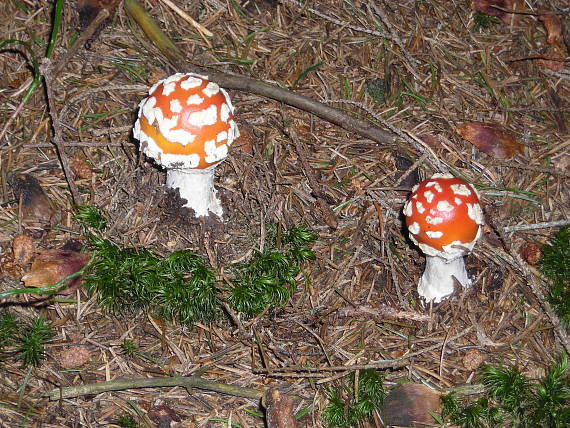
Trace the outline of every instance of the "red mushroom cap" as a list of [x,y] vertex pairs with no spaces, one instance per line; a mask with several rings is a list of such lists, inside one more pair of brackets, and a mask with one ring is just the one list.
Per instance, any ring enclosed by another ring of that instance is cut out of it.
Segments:
[[415,186],[403,210],[410,237],[426,254],[450,259],[459,256],[472,249],[481,232],[481,227],[484,223],[483,215],[476,189],[470,184],[449,174],[435,174],[435,175]]
[[230,145],[239,134],[233,115],[233,107],[226,91],[203,76],[192,73],[178,73],[156,83],[149,91],[149,96],[140,103],[139,116],[134,128],[133,134],[141,143],[141,151],[165,167],[203,169],[218,163],[226,157]]

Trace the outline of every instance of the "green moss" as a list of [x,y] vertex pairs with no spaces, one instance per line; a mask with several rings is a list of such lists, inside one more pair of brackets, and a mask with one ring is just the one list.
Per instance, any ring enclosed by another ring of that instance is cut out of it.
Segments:
[[564,227],[555,235],[550,244],[544,247],[540,267],[541,272],[550,280],[549,301],[564,327],[570,329],[570,228]]
[[452,394],[442,397],[442,418],[446,421],[463,428],[506,427],[518,428],[535,427],[561,428],[570,426],[570,409],[568,405],[570,398],[570,379],[568,375],[568,356],[564,353],[557,362],[551,366],[544,377],[536,380],[527,378],[516,368],[485,366],[482,370],[482,376],[481,380],[485,388],[484,395],[474,400],[463,400]]
[[[96,295],[100,305],[114,314],[124,314],[147,311],[166,320],[188,325],[196,321],[207,322],[219,319],[224,315],[223,302],[227,302],[232,310],[247,317],[254,317],[266,309],[286,304],[295,290],[298,276],[304,263],[315,258],[311,248],[317,236],[302,226],[295,226],[285,231],[275,225],[268,225],[263,251],[256,251],[251,260],[228,267],[229,281],[219,282],[216,274],[203,257],[190,251],[178,251],[164,258],[158,256],[146,249],[121,248],[108,240],[88,233],[88,237],[94,260],[82,279],[89,293]],[[89,230],[97,230],[102,223],[95,209],[84,206],[76,218]]]
[[498,18],[494,16],[487,15],[481,12],[476,12],[473,17],[474,20],[473,31],[477,31],[485,29],[488,29],[494,25],[498,24],[500,22]]
[[374,409],[380,409],[386,396],[386,392],[383,385],[385,375],[383,372],[373,369],[359,371],[357,396],[355,392],[355,373],[351,373],[337,388],[328,388],[326,392],[328,397],[329,403],[323,412],[322,419],[326,426],[332,428],[340,428],[357,427],[363,422],[371,419]]
[[84,284],[91,294],[96,294],[99,304],[112,313],[119,314],[133,313],[142,310],[148,311],[167,320],[187,324],[197,321],[208,321],[220,317],[221,313],[215,283],[215,274],[202,257],[189,251],[178,251],[163,259],[146,249],[121,248],[107,240],[92,237],[91,245],[95,258],[90,269],[83,277]]
[[54,332],[43,316],[39,316],[33,319],[28,319],[17,317],[8,311],[3,311],[0,315],[0,359],[6,359],[9,355],[21,363],[22,367],[38,366],[44,358],[45,344],[53,337]]

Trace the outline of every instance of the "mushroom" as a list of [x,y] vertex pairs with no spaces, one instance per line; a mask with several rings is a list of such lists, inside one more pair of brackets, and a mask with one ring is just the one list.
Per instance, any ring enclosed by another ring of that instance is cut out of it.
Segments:
[[436,174],[414,187],[410,196],[404,206],[403,211],[410,238],[422,251],[426,256],[425,270],[418,284],[418,294],[428,302],[433,300],[436,304],[454,292],[454,278],[465,288],[471,285],[465,266],[463,257],[472,250],[481,233],[484,218],[476,189],[470,184],[449,174]]
[[148,97],[142,100],[139,106],[138,118],[134,126],[133,135],[140,143],[140,148],[143,153],[167,170],[166,184],[168,188],[179,189],[180,197],[186,200],[185,207],[193,209],[196,216],[208,216],[210,212],[222,217],[223,210],[213,184],[215,167],[226,158],[230,145],[240,135],[233,114],[234,110],[227,92],[205,76],[191,73],[178,73],[156,83],[149,91]]

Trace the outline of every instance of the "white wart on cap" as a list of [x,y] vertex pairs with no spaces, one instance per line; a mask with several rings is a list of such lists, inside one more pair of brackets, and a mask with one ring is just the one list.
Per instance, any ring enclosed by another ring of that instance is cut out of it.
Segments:
[[167,168],[207,168],[222,161],[228,154],[229,147],[239,134],[233,115],[234,109],[226,91],[203,76],[191,73],[184,74],[178,73],[156,83],[149,91],[149,96],[140,103],[138,116],[133,133],[140,142],[142,151],[161,165]]

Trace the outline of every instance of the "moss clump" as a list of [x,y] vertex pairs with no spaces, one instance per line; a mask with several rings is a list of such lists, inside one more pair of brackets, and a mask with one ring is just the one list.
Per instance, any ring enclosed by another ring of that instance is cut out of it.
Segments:
[[486,391],[481,397],[471,401],[463,400],[452,393],[442,397],[442,418],[446,421],[463,428],[510,427],[515,428],[538,427],[561,428],[570,426],[570,409],[568,405],[570,398],[570,379],[568,375],[568,356],[564,353],[557,362],[551,366],[547,373],[543,378],[535,380],[527,378],[516,368],[485,366],[482,370],[482,382]]
[[90,269],[84,276],[84,283],[90,294],[96,294],[99,304],[112,313],[119,314],[131,313],[141,310],[146,310],[166,320],[187,324],[197,321],[210,321],[221,316],[221,312],[215,282],[215,273],[200,255],[187,251],[179,251],[162,258],[145,249],[121,248],[107,240],[91,237],[91,248],[95,257]]
[[550,244],[545,246],[540,264],[540,269],[550,282],[550,286],[548,299],[554,310],[565,328],[570,328],[570,228],[564,227],[555,235]]
[[[295,226],[287,230],[282,230],[274,225],[269,225],[264,251],[256,251],[250,261],[229,266],[230,277],[228,282],[218,282],[216,273],[203,257],[190,251],[178,251],[163,258],[146,249],[121,248],[108,240],[100,238],[90,233],[87,234],[94,260],[83,277],[84,284],[90,293],[96,295],[99,303],[110,312],[118,314],[136,312],[141,310],[148,311],[166,320],[188,325],[196,321],[207,322],[222,318],[224,313],[223,302],[227,302],[232,310],[247,317],[256,316],[267,308],[281,306],[288,302],[297,284],[296,278],[305,262],[316,258],[311,247],[317,236],[302,226]],[[85,227],[98,233],[104,224],[93,209],[84,207],[77,218]]]
[[11,313],[3,310],[0,314],[0,360],[6,359],[9,355],[21,363],[22,367],[38,366],[44,358],[45,344],[54,336],[54,332],[52,328],[41,315],[33,319],[27,319],[15,316]]
[[254,255],[248,262],[236,264],[230,268],[232,274],[232,283],[228,298],[230,305],[234,310],[247,316],[252,317],[260,313],[267,307],[283,305],[289,300],[297,285],[296,276],[300,273],[302,264],[316,257],[310,248],[317,236],[302,226],[296,226],[279,234],[276,226],[270,225],[268,231],[264,251],[256,251]]
[[355,373],[351,373],[337,388],[328,388],[326,392],[329,400],[329,404],[323,412],[322,419],[326,426],[332,428],[345,428],[358,426],[363,422],[371,419],[374,409],[380,409],[387,394],[383,384],[385,375],[383,372],[373,369],[359,371],[358,382],[358,388],[355,388]]

